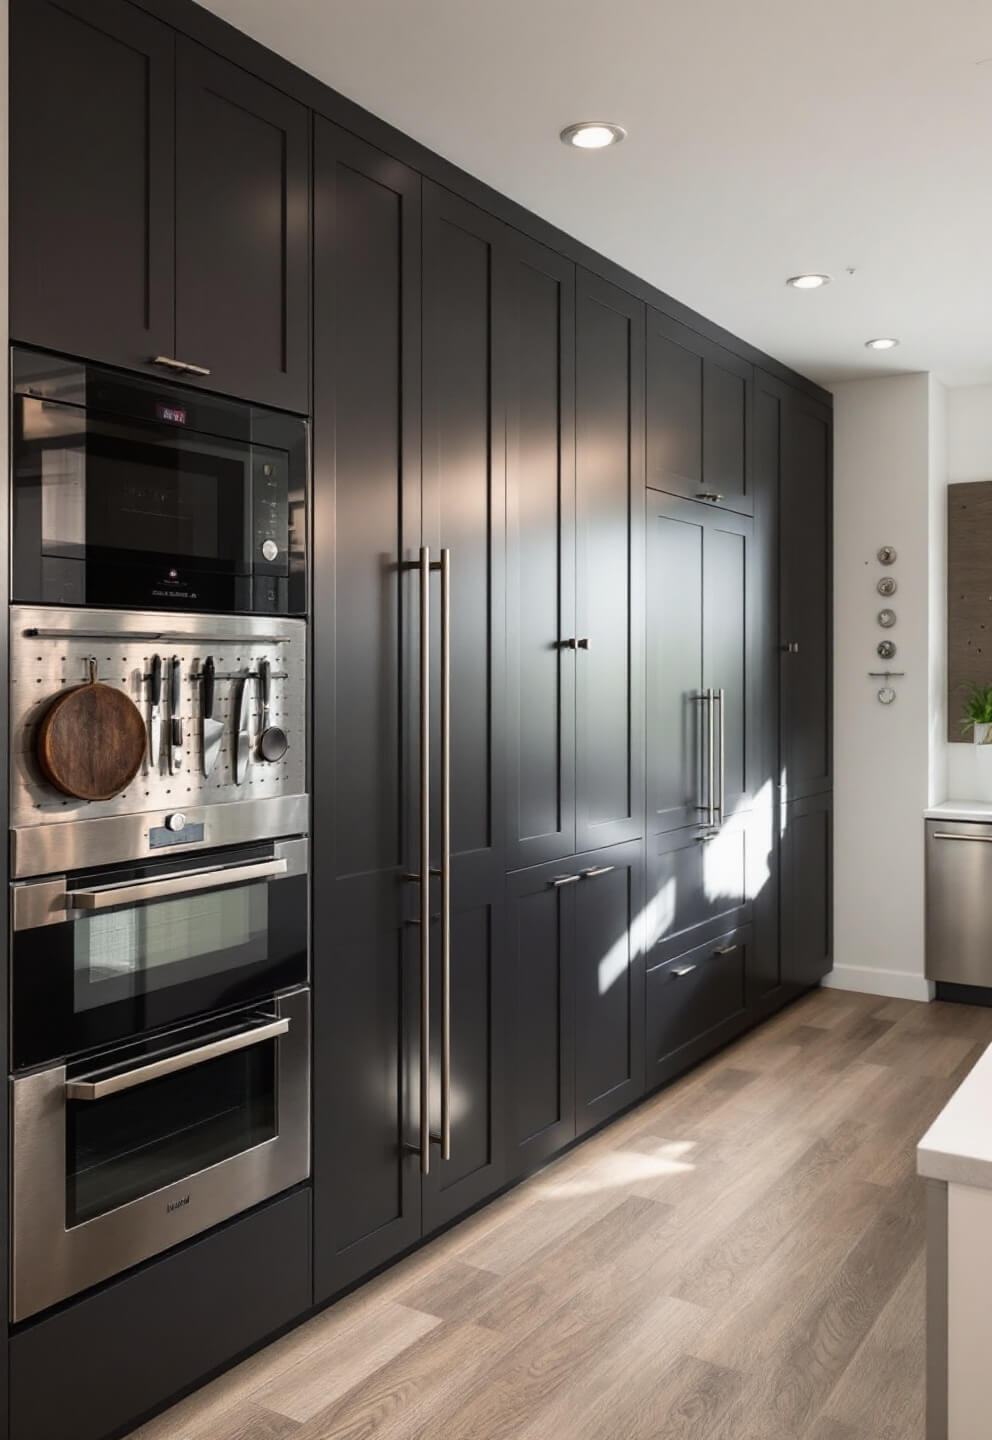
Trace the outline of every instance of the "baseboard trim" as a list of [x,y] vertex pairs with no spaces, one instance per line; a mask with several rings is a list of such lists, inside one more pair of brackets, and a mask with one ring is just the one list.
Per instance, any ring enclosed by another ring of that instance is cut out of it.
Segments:
[[916,973],[862,966],[838,965],[824,977],[822,983],[825,987],[887,997],[927,1002],[933,999],[934,984]]

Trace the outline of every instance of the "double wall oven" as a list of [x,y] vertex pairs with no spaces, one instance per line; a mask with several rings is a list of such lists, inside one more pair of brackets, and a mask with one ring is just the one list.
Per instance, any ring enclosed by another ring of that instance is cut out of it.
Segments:
[[[21,350],[14,355],[14,555],[10,617],[9,777],[11,840],[10,1054],[12,1318],[23,1320],[307,1179],[310,1172],[309,807],[307,791],[306,429],[303,421]],[[89,682],[122,692],[140,727],[140,765],[116,793],[93,798],[75,794],[42,753],[43,722],[54,701]],[[275,727],[280,745],[262,743]]]

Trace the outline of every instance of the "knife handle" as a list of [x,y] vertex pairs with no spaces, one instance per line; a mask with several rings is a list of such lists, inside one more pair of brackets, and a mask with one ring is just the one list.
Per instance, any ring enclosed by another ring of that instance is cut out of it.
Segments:
[[202,665],[202,713],[204,720],[213,718],[215,682],[215,664],[212,656],[208,656]]
[[264,721],[263,728],[266,723],[270,704],[271,688],[271,669],[270,662],[266,659],[259,661],[259,676],[261,687],[261,695]]
[[170,712],[174,718],[179,715],[181,708],[181,663],[178,656],[174,656],[171,661],[170,684]]
[[150,678],[150,699],[152,707],[156,708],[160,706],[162,683],[162,664],[161,655],[155,654],[152,659]]

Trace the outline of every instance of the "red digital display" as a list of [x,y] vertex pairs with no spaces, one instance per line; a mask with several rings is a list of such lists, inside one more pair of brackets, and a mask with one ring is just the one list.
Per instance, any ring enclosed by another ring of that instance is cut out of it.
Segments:
[[162,402],[156,402],[156,412],[159,419],[164,422],[177,425],[186,425],[187,413],[184,408]]

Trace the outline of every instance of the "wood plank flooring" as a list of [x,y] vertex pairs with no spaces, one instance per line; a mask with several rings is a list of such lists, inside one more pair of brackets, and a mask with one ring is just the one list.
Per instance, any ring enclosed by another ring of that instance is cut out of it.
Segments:
[[134,1433],[132,1440],[588,1440],[924,1440],[924,1227],[922,1187],[915,1175],[915,1143],[992,1038],[992,1010],[889,1000],[828,990],[815,992],[457,1228]]

